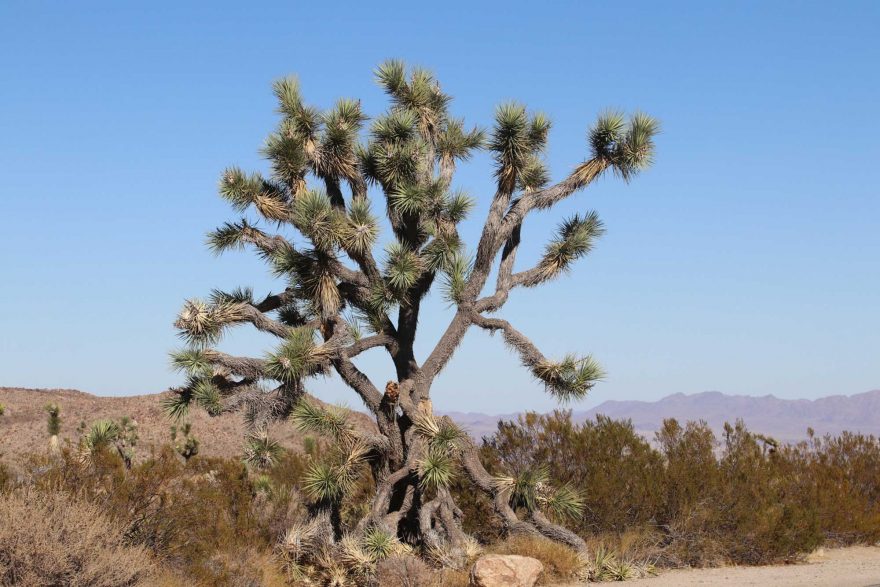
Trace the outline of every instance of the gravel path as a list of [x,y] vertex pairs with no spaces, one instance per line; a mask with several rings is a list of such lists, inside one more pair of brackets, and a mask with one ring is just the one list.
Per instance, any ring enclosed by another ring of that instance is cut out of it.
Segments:
[[789,587],[880,587],[880,546],[870,547],[853,547],[820,551],[810,556],[809,562],[802,564],[755,567],[730,567],[710,569],[695,569],[666,571],[654,577],[628,582],[639,587],[730,587],[734,586]]

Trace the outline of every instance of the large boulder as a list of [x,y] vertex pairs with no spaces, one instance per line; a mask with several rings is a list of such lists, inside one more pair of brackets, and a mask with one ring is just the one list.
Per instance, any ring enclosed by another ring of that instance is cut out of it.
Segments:
[[543,571],[543,564],[536,559],[517,555],[485,555],[478,559],[471,568],[470,581],[474,587],[533,587]]

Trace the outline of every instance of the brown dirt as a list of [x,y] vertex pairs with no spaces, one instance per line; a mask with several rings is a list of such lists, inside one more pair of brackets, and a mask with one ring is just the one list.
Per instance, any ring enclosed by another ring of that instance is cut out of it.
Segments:
[[[82,420],[89,424],[97,419],[127,416],[137,421],[139,438],[137,455],[143,459],[155,448],[169,442],[171,422],[163,411],[160,402],[165,393],[122,397],[102,397],[74,390],[56,389],[27,389],[0,387],[0,403],[6,406],[5,415],[0,418],[0,455],[8,462],[15,462],[25,454],[46,451],[49,439],[46,430],[46,414],[43,408],[48,403],[57,403],[61,408],[62,423],[60,436],[62,447],[67,440],[75,447],[79,437],[77,429]],[[188,420],[192,423],[192,432],[200,441],[201,455],[233,457],[241,454],[246,431],[242,414],[227,414],[212,418],[202,410],[192,409]],[[270,434],[287,448],[298,450],[302,447],[302,436],[289,424],[277,423],[270,427]],[[355,411],[355,417],[359,426],[369,426],[366,416]]]

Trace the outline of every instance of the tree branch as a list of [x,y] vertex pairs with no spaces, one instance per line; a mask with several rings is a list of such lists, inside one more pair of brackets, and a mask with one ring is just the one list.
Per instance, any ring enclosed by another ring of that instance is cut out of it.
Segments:
[[[356,391],[364,403],[373,414],[378,416],[382,399],[382,395],[368,377],[351,362],[350,357],[381,344],[378,337],[368,337],[371,341],[366,345],[360,346],[356,343],[348,347],[340,347],[331,359],[331,363],[347,385]],[[346,336],[350,328],[348,324],[337,315],[329,321],[330,328],[325,336],[326,344],[334,344],[334,338]],[[349,350],[353,353],[349,356]]]
[[503,202],[506,206],[506,201],[497,195],[493,203],[478,247],[473,270],[466,289],[465,298],[473,300],[478,296],[484,285],[491,269],[493,261],[499,250],[511,237],[513,233],[522,223],[527,214],[534,209],[544,209],[549,208],[588,185],[610,166],[610,162],[603,158],[593,158],[579,165],[566,179],[551,187],[526,193],[512,204],[506,214],[501,217],[503,209],[499,210]]
[[420,394],[422,388],[426,389],[430,387],[432,381],[446,365],[463,339],[471,323],[472,311],[464,307],[460,307],[428,358],[423,364],[418,385]]
[[294,328],[268,317],[254,305],[250,304],[243,304],[243,321],[252,323],[258,330],[269,333],[281,338],[287,338]]
[[359,340],[353,344],[340,350],[348,358],[352,358],[367,350],[381,346],[390,347],[397,346],[397,338],[386,334],[376,334]]
[[218,351],[211,349],[204,352],[206,358],[211,364],[222,368],[232,374],[237,376],[255,380],[261,379],[265,377],[265,361],[255,358],[234,356]]
[[287,305],[295,300],[295,295],[292,288],[288,288],[278,294],[268,294],[261,302],[252,305],[260,312],[266,313],[277,309]]
[[534,344],[523,334],[514,328],[508,321],[496,318],[488,318],[481,315],[474,315],[472,318],[473,323],[488,331],[493,332],[498,330],[502,330],[504,339],[506,343],[518,352],[524,365],[531,368],[547,362],[546,358]]

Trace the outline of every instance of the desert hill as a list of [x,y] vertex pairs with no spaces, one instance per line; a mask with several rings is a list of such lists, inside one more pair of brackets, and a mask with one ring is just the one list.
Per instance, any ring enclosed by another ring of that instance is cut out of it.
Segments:
[[[169,441],[172,422],[165,414],[160,404],[163,394],[157,394],[122,397],[104,397],[67,389],[29,389],[0,387],[0,403],[6,406],[6,412],[0,421],[0,453],[13,458],[19,455],[44,450],[48,443],[44,406],[48,403],[57,403],[61,408],[62,426],[60,436],[63,445],[65,438],[75,445],[79,437],[77,429],[81,421],[88,423],[103,418],[119,419],[125,415],[137,421],[139,434],[138,451],[140,456],[148,455],[152,449]],[[200,453],[206,456],[231,456],[241,454],[246,431],[243,416],[239,413],[211,417],[202,410],[192,409],[188,418],[192,425],[192,432],[200,441]],[[302,445],[302,435],[289,425],[276,424],[270,427],[272,437],[288,448],[300,449]],[[370,425],[366,416],[355,412],[359,425]]]

